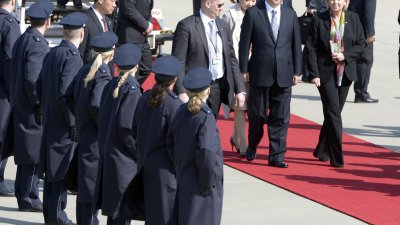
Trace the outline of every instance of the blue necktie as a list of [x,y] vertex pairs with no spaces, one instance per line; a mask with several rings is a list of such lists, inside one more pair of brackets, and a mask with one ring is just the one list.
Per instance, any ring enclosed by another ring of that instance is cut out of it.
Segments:
[[277,19],[277,12],[276,10],[272,10],[272,16],[271,23],[274,39],[275,43],[276,42],[278,35],[278,31],[279,29]]

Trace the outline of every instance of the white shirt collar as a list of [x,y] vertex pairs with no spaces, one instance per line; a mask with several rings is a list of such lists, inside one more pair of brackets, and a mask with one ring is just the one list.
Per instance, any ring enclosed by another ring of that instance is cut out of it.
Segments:
[[213,19],[204,14],[200,9],[200,16],[205,29],[208,34],[210,29],[209,26],[210,25],[208,25],[210,21],[214,20],[215,22],[215,19]]

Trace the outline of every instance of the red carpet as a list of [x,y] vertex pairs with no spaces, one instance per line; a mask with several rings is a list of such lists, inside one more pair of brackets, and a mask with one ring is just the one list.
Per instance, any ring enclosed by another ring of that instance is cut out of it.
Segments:
[[225,164],[265,181],[352,216],[371,224],[383,224],[387,225],[400,224],[400,155],[386,149],[345,134],[343,138],[345,159],[345,169],[336,169],[329,166],[329,162],[320,162],[311,155],[317,143],[320,125],[292,114],[288,136],[286,157],[285,161],[289,164],[289,169],[280,169],[266,166],[268,150],[268,138],[264,137],[258,149],[256,159],[251,162],[239,158],[237,153],[232,153],[229,141],[233,125],[232,119],[226,121],[220,116],[218,123],[221,134],[221,140],[224,151]]
[[[329,166],[329,162],[323,163],[313,158],[312,152],[317,143],[320,125],[292,114],[287,143],[286,161],[289,165],[289,169],[279,169],[267,166],[268,143],[267,136],[262,139],[256,159],[250,163],[244,159],[240,159],[237,153],[232,153],[229,141],[233,127],[233,118],[226,120],[220,116],[218,123],[221,134],[221,140],[224,151],[225,164],[265,181],[347,214],[371,224],[388,225],[400,224],[400,155],[384,148],[375,145],[345,134],[343,138],[345,159],[345,169],[336,169]],[[151,87],[155,77],[151,75],[144,85],[145,90]]]

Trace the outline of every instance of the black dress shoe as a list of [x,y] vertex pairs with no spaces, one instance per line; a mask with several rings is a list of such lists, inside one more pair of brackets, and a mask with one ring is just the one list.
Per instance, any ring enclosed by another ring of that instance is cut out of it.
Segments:
[[272,161],[271,160],[268,164],[268,166],[282,168],[288,168],[288,164],[284,162]]
[[57,4],[57,7],[60,8],[65,9],[66,7],[66,5]]
[[251,161],[255,159],[254,158],[256,157],[256,151],[250,148],[247,148],[246,153],[246,157],[247,161]]
[[0,196],[7,197],[13,197],[14,195],[14,190],[6,186],[7,185],[3,182],[1,183],[0,184]]
[[357,103],[378,103],[379,101],[378,99],[374,99],[374,98],[369,97],[367,98],[355,98],[354,102]]
[[43,212],[43,205],[41,204],[37,205],[36,205],[32,207],[26,208],[19,208],[18,210],[22,212]]
[[337,162],[332,162],[330,163],[332,167],[339,168],[343,168],[344,166],[344,164],[336,163]]

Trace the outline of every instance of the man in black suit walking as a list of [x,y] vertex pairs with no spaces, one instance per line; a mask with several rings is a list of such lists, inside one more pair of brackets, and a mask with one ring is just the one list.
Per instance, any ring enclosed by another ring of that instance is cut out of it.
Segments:
[[[264,0],[253,7],[248,9],[242,23],[242,28],[239,46],[239,64],[243,76],[249,79],[250,89],[248,105],[249,133],[248,137],[249,143],[246,153],[247,160],[251,161],[255,158],[257,147],[263,136],[263,127],[266,122],[268,124],[269,148],[269,152],[268,165],[286,169],[288,166],[284,161],[284,157],[286,150],[286,140],[290,116],[291,86],[296,84],[300,80],[301,66],[301,42],[300,31],[296,13],[291,9],[281,4],[281,0]],[[250,61],[248,58],[250,46],[252,50]]]
[[117,34],[119,38],[119,44],[130,43],[135,44],[140,47],[142,52],[142,56],[139,73],[135,76],[138,81],[141,86],[149,75],[151,71],[152,65],[152,56],[149,44],[147,40],[147,37],[153,29],[153,25],[150,21],[151,17],[151,11],[153,7],[153,0],[118,0],[119,9],[118,18]]
[[243,79],[240,72],[232,44],[229,25],[223,20],[219,18],[222,8],[224,4],[224,0],[201,0],[201,8],[199,12],[195,12],[195,14],[184,19],[179,22],[175,31],[172,49],[172,54],[180,60],[185,67],[181,70],[175,85],[175,91],[183,102],[187,102],[189,98],[186,90],[183,86],[183,78],[186,73],[193,68],[198,67],[208,68],[213,73],[213,81],[211,85],[211,92],[210,97],[206,100],[215,116],[217,116],[222,102],[228,105],[233,101],[240,106],[244,105],[245,93],[245,89]]
[[83,59],[84,64],[88,63],[95,58],[94,52],[92,48],[89,43],[92,38],[98,34],[104,32],[111,31],[113,30],[113,26],[112,22],[108,16],[112,14],[116,7],[116,0],[95,0],[93,5],[86,13],[88,19],[85,24],[84,34],[84,38],[82,42],[79,47],[80,53]]
[[357,80],[354,84],[355,98],[354,103],[378,103],[378,99],[371,98],[368,92],[368,86],[370,78],[371,71],[373,63],[373,43],[375,40],[375,30],[374,25],[376,9],[376,0],[351,0],[347,10],[357,13],[363,26],[364,31],[366,40],[366,46],[361,56],[357,61]]

